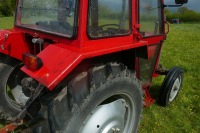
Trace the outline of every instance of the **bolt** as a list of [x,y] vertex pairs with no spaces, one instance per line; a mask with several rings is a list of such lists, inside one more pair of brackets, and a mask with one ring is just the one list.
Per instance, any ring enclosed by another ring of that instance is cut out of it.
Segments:
[[125,103],[125,100],[122,100],[122,103]]
[[118,128],[116,129],[117,133],[120,133],[120,129]]
[[1,48],[3,52],[4,50],[4,45],[1,45]]
[[116,131],[116,129],[114,128],[112,128],[113,133],[117,132]]
[[114,129],[116,128],[112,128],[112,130],[113,132],[111,133],[120,133],[120,129],[118,128]]

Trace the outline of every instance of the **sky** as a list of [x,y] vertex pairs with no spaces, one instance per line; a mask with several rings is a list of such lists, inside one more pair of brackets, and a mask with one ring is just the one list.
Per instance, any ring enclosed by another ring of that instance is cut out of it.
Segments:
[[[183,7],[187,7],[189,10],[193,10],[199,12],[200,12],[200,0],[188,0],[188,3],[183,5]],[[175,0],[165,0],[165,4],[173,4]],[[169,10],[173,10],[173,11],[177,9],[178,8],[173,8],[175,9],[171,9]]]

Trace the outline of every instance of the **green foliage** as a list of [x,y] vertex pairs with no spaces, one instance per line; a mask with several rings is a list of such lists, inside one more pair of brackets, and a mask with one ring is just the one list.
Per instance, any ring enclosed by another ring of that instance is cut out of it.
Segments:
[[16,0],[11,0],[11,7],[13,11],[16,9]]
[[167,9],[165,9],[165,12],[167,21],[170,21],[170,23],[172,19],[178,19],[182,22],[200,22],[200,13],[187,9],[189,8],[184,7],[180,7],[175,13],[169,13],[171,12]]
[[0,15],[3,16],[11,16],[12,14],[11,0],[1,0],[0,5]]
[[169,15],[170,14],[170,10],[166,9],[164,11],[165,15]]
[[14,18],[12,17],[0,17],[0,29],[12,29],[14,25]]
[[[101,18],[106,19],[104,18],[109,19],[121,19],[122,15],[122,9],[117,10],[119,11],[114,11],[110,9],[110,7],[105,4],[100,4],[99,2],[99,8],[98,6],[99,10],[99,14],[98,12],[99,18]],[[127,19],[128,19],[128,14],[129,16],[127,9],[124,14],[124,18]]]

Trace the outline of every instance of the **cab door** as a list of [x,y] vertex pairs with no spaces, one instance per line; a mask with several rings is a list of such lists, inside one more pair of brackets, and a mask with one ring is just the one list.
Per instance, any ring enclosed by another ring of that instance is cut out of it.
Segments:
[[144,59],[140,58],[138,59],[139,69],[139,76],[142,81],[142,84],[145,85],[150,83],[151,82],[153,73],[158,62],[161,48],[164,38],[164,26],[163,11],[163,7],[162,0],[139,0],[139,21],[140,27],[139,32],[142,36],[142,40],[147,41],[148,43],[148,59]]

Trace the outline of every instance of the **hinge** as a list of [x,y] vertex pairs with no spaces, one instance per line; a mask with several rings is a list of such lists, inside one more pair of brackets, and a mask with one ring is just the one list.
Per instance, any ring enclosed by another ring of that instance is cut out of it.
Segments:
[[133,25],[134,29],[133,27],[133,33],[136,37],[138,40],[142,39],[143,37],[138,31],[140,27],[140,24],[135,24]]
[[144,37],[139,33],[137,29],[133,29],[133,33],[136,37],[136,38],[140,40],[141,39]]

